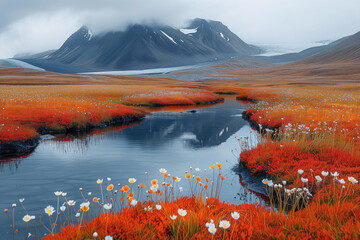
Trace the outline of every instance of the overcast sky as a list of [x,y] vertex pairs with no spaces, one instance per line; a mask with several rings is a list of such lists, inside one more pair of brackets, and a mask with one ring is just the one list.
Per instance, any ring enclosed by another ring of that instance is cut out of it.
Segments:
[[306,46],[315,41],[328,40],[334,40],[360,31],[360,0],[0,0],[0,58],[12,57],[15,53],[34,53],[60,47],[69,35],[83,25],[87,25],[95,34],[105,31],[122,29],[131,23],[151,23],[156,22],[180,27],[186,20],[198,17],[222,21],[226,25],[241,38],[248,43],[259,44],[301,45]]

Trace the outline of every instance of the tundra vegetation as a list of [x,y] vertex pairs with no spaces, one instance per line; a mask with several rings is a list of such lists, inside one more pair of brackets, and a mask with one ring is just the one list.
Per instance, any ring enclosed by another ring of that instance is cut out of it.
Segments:
[[[46,239],[294,239],[360,239],[360,188],[358,182],[360,175],[360,101],[359,86],[355,80],[358,72],[340,76],[326,71],[329,67],[337,70],[341,64],[337,63],[337,68],[328,65],[316,66],[317,76],[309,70],[309,66],[296,65],[291,68],[280,67],[257,70],[227,70],[220,75],[242,80],[211,80],[193,83],[164,79],[125,77],[77,77],[41,76],[37,78],[39,85],[29,85],[19,76],[8,81],[15,86],[1,86],[2,100],[1,119],[4,123],[0,131],[3,142],[37,136],[37,127],[42,126],[60,127],[81,126],[89,122],[99,123],[115,116],[124,116],[145,113],[149,107],[171,105],[191,105],[218,102],[224,97],[235,98],[248,103],[250,108],[242,114],[263,135],[257,146],[253,146],[248,138],[238,137],[240,149],[239,163],[249,168],[253,174],[263,176],[262,184],[266,190],[269,206],[253,204],[232,205],[221,201],[222,182],[227,180],[221,174],[221,163],[217,163],[206,169],[184,169],[184,176],[173,176],[163,169],[143,183],[136,182],[136,176],[130,176],[128,183],[115,184],[109,179],[93,179],[99,186],[99,192],[87,193],[80,188],[81,199],[76,199],[56,189],[55,196],[40,216],[30,212],[22,218],[27,225],[27,233],[18,233],[12,216],[18,206],[26,208],[26,199],[4,210],[9,217],[15,236],[22,234],[40,239],[46,232]],[[186,183],[189,193],[182,191]],[[346,63],[341,69],[347,69]]]

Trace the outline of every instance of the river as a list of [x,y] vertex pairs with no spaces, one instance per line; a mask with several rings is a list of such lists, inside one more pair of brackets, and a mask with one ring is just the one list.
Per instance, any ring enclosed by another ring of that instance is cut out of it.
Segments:
[[[99,185],[95,184],[98,178],[103,178],[105,184],[107,176],[111,178],[111,183],[125,185],[130,177],[136,178],[138,184],[147,182],[145,172],[152,178],[163,179],[158,169],[165,168],[173,176],[177,176],[183,178],[179,185],[184,187],[184,196],[188,191],[188,184],[184,179],[185,172],[191,168],[200,168],[200,176],[204,176],[204,169],[209,169],[210,165],[219,162],[223,164],[222,173],[226,178],[223,185],[220,199],[235,204],[258,202],[264,204],[261,195],[253,193],[241,181],[240,175],[237,171],[239,145],[236,137],[253,135],[253,142],[256,134],[246,121],[242,119],[241,114],[248,106],[241,104],[234,100],[227,100],[223,103],[207,108],[197,109],[190,111],[174,112],[170,111],[153,113],[140,123],[121,130],[100,131],[96,134],[84,135],[77,137],[69,136],[44,140],[39,145],[33,152],[24,158],[18,159],[12,159],[0,162],[1,194],[0,209],[11,208],[11,203],[17,203],[16,213],[17,219],[15,225],[21,231],[25,226],[21,218],[26,214],[19,204],[18,199],[25,198],[24,204],[30,214],[39,215],[47,205],[57,206],[54,191],[60,190],[68,193],[68,199],[73,199],[77,201],[77,207],[82,200],[79,190],[80,186],[84,193],[92,192],[92,196],[100,196]],[[1,239],[13,238],[6,234],[11,230],[9,220],[3,212],[0,216],[0,227]]]

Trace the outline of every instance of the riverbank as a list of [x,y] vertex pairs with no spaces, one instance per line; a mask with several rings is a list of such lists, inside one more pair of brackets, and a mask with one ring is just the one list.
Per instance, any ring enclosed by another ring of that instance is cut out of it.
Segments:
[[[143,239],[235,239],[239,238],[248,239],[267,239],[271,238],[282,239],[298,238],[313,239],[330,239],[336,236],[342,239],[356,239],[360,235],[358,217],[360,213],[360,207],[354,202],[359,186],[348,182],[346,187],[352,190],[345,195],[334,195],[334,191],[341,191],[341,184],[334,185],[334,190],[324,192],[320,195],[313,197],[309,194],[304,196],[299,190],[291,193],[291,197],[284,197],[297,207],[286,211],[282,209],[275,211],[272,204],[270,208],[254,204],[243,204],[237,205],[220,202],[222,182],[227,180],[221,174],[222,164],[218,163],[209,167],[209,173],[213,168],[220,177],[213,180],[200,176],[191,168],[186,172],[184,177],[192,190],[192,196],[176,198],[179,194],[179,190],[171,187],[182,180],[178,176],[168,177],[165,169],[159,169],[164,172],[164,185],[159,188],[157,179],[151,180],[150,190],[143,195],[148,186],[140,184],[137,191],[133,187],[134,178],[129,179],[130,186],[124,186],[119,189],[110,183],[106,187],[106,196],[113,195],[112,201],[103,205],[97,197],[81,204],[75,224],[65,224],[61,231],[56,233],[54,227],[52,232],[43,239],[62,239],[89,238],[102,239],[106,237],[116,239],[120,238]],[[90,211],[99,212],[94,218],[90,218]],[[304,203],[304,207],[298,206],[299,202]],[[278,188],[275,192],[285,190]],[[98,179],[101,188],[102,180]],[[143,196],[146,196],[147,200],[143,201]],[[59,215],[66,214],[66,210]],[[306,201],[307,197],[312,199]],[[212,191],[213,186],[217,186]],[[70,221],[68,216],[66,221]]]
[[[264,172],[277,180],[281,179],[293,183],[296,177],[291,173],[299,169],[312,171],[314,175],[320,175],[322,171],[340,171],[344,174],[358,178],[360,177],[359,165],[360,161],[359,138],[359,130],[357,126],[359,119],[359,107],[348,100],[346,106],[341,94],[332,94],[330,105],[326,98],[321,101],[314,101],[324,94],[318,90],[312,95],[309,91],[299,92],[293,95],[281,93],[268,99],[262,99],[263,103],[255,105],[243,112],[243,117],[257,130],[264,134],[270,134],[271,138],[259,144],[256,148],[246,149],[241,153],[240,158],[254,173]],[[301,94],[306,95],[308,102],[301,100]]]
[[145,118],[145,114],[139,114],[135,115],[122,117],[123,116],[117,116],[107,121],[100,122],[99,124],[92,123],[88,123],[84,126],[69,126],[47,127],[39,126],[36,131],[40,135],[38,136],[24,140],[18,140],[12,141],[0,142],[0,157],[18,157],[30,153],[35,150],[38,145],[41,141],[42,136],[47,135],[58,135],[83,133],[87,133],[91,134],[95,129],[103,129],[114,126],[120,126],[132,124],[140,122]]
[[[95,232],[98,239],[102,239],[106,236],[111,236],[115,239],[123,238],[140,239],[234,239],[267,239],[271,238],[282,239],[300,238],[309,239],[332,239],[335,235],[342,239],[356,239],[359,235],[359,225],[356,221],[357,217],[353,215],[353,211],[358,214],[359,209],[347,202],[341,208],[325,204],[313,203],[308,209],[297,212],[290,212],[288,215],[274,212],[259,205],[235,205],[214,201],[207,206],[204,202],[195,198],[182,198],[170,203],[160,203],[161,209],[157,210],[155,206],[149,203],[130,208],[122,213],[101,215],[89,223],[79,226],[65,227],[62,232],[55,235],[48,235],[45,240],[75,239],[77,237],[92,239]],[[214,234],[210,234],[208,226],[212,219],[214,223]],[[228,221],[229,227],[225,229],[219,225],[220,221]],[[184,209],[188,213],[183,217],[178,215],[178,209]],[[236,220],[231,216],[234,212],[240,214]],[[143,210],[151,205],[153,210],[149,211]],[[173,221],[170,216],[178,216]],[[333,229],[328,226],[334,224]]]
[[[223,97],[203,88],[197,84],[181,81],[166,79],[157,79],[137,77],[65,75],[51,73],[37,72],[25,73],[18,69],[0,69],[0,76],[9,80],[4,80],[0,86],[1,97],[0,102],[2,109],[0,109],[0,155],[27,153],[35,148],[40,139],[40,135],[64,133],[85,132],[95,128],[102,128],[114,125],[127,124],[142,119],[145,115],[158,110],[155,108],[170,106],[177,106],[181,107],[190,106],[194,107],[223,102]],[[27,74],[27,78],[23,78],[23,74]]]

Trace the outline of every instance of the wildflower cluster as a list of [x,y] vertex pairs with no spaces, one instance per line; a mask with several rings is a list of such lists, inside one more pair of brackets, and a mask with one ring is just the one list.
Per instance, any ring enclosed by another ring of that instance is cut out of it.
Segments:
[[283,91],[270,97],[262,98],[263,102],[259,102],[255,107],[243,112],[253,121],[257,122],[264,129],[277,129],[276,134],[283,143],[295,142],[314,141],[319,144],[327,145],[329,147],[340,147],[346,150],[354,146],[358,146],[360,139],[360,132],[359,123],[360,117],[358,104],[357,103],[359,99],[354,95],[347,93],[346,96],[332,91],[326,91],[320,92],[317,88],[316,91]]
[[294,211],[308,206],[314,193],[318,192],[322,188],[326,189],[331,192],[335,195],[337,189],[341,188],[340,193],[337,193],[336,198],[339,202],[340,201],[346,198],[351,190],[351,186],[358,183],[357,179],[351,176],[347,177],[349,183],[346,189],[345,183],[347,182],[343,179],[338,179],[340,174],[336,171],[334,172],[330,172],[332,178],[327,178],[329,171],[321,171],[321,175],[313,175],[314,171],[310,169],[310,175],[314,180],[309,182],[309,178],[303,177],[306,172],[302,169],[298,169],[297,173],[297,181],[294,182],[302,185],[301,186],[289,188],[287,188],[287,182],[284,180],[279,183],[275,183],[271,180],[263,179],[262,182],[266,187],[266,191],[269,198],[272,209],[275,209],[275,204],[278,211],[281,212],[285,211],[290,210]]
[[[79,237],[86,239],[150,238],[155,237],[161,239],[183,239],[190,238],[205,239],[209,238],[224,239],[249,238],[261,239],[272,238],[290,238],[309,235],[314,236],[327,227],[328,221],[332,223],[331,232],[322,233],[325,238],[337,235],[345,239],[355,238],[360,233],[356,227],[359,223],[357,217],[359,213],[359,206],[348,201],[354,197],[358,197],[358,180],[351,176],[340,178],[341,174],[335,171],[322,171],[317,175],[312,171],[298,169],[295,173],[297,180],[290,184],[284,180],[279,182],[266,179],[262,181],[266,186],[272,209],[265,208],[255,204],[232,205],[225,203],[221,203],[217,198],[206,198],[207,194],[201,191],[196,185],[200,186],[197,177],[207,178],[199,173],[205,173],[205,169],[190,168],[185,174],[194,173],[188,180],[190,197],[181,196],[173,198],[166,191],[172,192],[170,186],[160,184],[158,179],[149,180],[149,184],[137,185],[137,178],[128,178],[128,185],[113,185],[111,178],[97,180],[100,190],[96,193],[86,193],[81,187],[79,190],[83,200],[77,201],[69,198],[67,193],[60,191],[54,192],[57,205],[44,207],[44,212],[48,220],[42,216],[38,217],[27,212],[23,219],[27,226],[26,235],[37,239],[41,239],[40,233],[47,233],[46,239],[71,239]],[[176,184],[182,181],[178,177],[170,178],[168,171],[162,168],[158,171],[164,179],[164,183]],[[211,175],[213,169],[217,168],[221,171],[221,164],[214,164],[206,172]],[[14,234],[18,234],[14,219],[11,219]],[[25,199],[21,198],[18,203],[24,208]],[[12,207],[13,214],[18,204],[14,203]],[[5,209],[4,213],[10,215],[11,210]],[[31,230],[30,225],[36,225],[40,225]],[[324,192],[315,195],[316,190]],[[218,184],[214,184],[214,190]],[[295,188],[294,184],[300,184]],[[213,195],[217,195],[215,189]]]
[[[48,219],[40,218],[37,224],[47,232],[47,234],[53,235],[57,233],[60,227],[71,226],[74,224],[81,225],[103,215],[108,217],[116,213],[122,213],[127,209],[141,207],[146,212],[150,212],[157,211],[167,215],[172,220],[176,220],[179,215],[182,219],[187,216],[187,210],[182,208],[177,209],[177,214],[168,215],[167,211],[162,207],[163,203],[172,202],[182,197],[183,187],[179,185],[181,182],[181,178],[177,176],[173,176],[164,168],[160,168],[161,180],[155,179],[150,180],[148,172],[144,172],[148,182],[137,185],[137,179],[132,177],[128,179],[128,185],[114,184],[111,178],[107,177],[106,180],[100,178],[96,180],[99,190],[98,195],[91,192],[85,194],[83,188],[78,188],[82,199],[80,203],[76,200],[70,198],[66,192],[60,191],[55,191],[56,205],[49,205],[44,208],[44,212]],[[216,163],[209,168],[212,174],[212,182],[206,175],[208,169],[192,168],[185,172],[185,177],[188,181],[191,196],[200,199],[206,199],[204,203],[220,196],[221,189],[224,178],[221,174],[222,163]],[[26,227],[26,235],[30,234],[34,237],[40,239],[40,235],[41,231],[36,226],[31,234]],[[22,218],[26,225],[32,220],[34,226],[36,217],[27,214]],[[17,204],[13,203],[13,221],[12,226],[14,233],[18,233],[15,227],[14,212]],[[98,231],[93,232],[93,236],[105,236],[106,232]],[[27,213],[27,211],[23,204],[24,199],[19,200],[21,205]],[[203,185],[202,178],[205,180]],[[5,213],[9,213],[6,209]]]
[[[309,149],[302,149],[295,145],[291,144],[287,145],[275,142],[260,143],[256,148],[240,152],[240,161],[248,167],[254,173],[265,173],[279,180],[283,179],[291,183],[295,181],[297,176],[292,173],[300,169],[307,169],[307,171],[311,173],[310,169],[313,169],[313,176],[312,178],[300,176],[311,183],[320,181],[325,177],[320,173],[325,169],[333,172],[340,171],[345,175],[353,177],[358,179],[360,177],[358,169],[358,165],[360,162],[360,157],[352,154],[345,151],[331,148],[322,147]],[[317,179],[314,177],[318,175]]]

